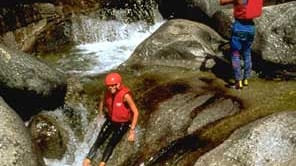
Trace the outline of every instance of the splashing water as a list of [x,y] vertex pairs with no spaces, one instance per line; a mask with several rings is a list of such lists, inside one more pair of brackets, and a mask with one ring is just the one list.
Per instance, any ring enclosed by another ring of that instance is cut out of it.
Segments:
[[142,27],[139,22],[138,24],[128,25],[122,24],[120,28],[125,37],[121,34],[120,39],[113,41],[105,41],[93,43],[86,44],[82,44],[76,47],[80,49],[85,50],[84,53],[90,58],[94,60],[93,66],[90,70],[84,71],[86,75],[90,75],[110,70],[116,67],[126,60],[132,53],[137,45],[150,35],[155,29],[159,27],[161,23],[155,25],[150,27]]
[[61,160],[44,158],[45,164],[48,166],[81,166],[83,161],[83,160],[87,154],[91,146],[95,141],[96,137],[97,136],[102,125],[104,120],[103,118],[98,118],[93,121],[89,123],[87,120],[87,114],[86,116],[87,111],[81,105],[80,109],[81,109],[80,113],[82,118],[81,122],[82,120],[81,126],[86,129],[86,133],[85,133],[83,141],[81,142],[77,139],[75,135],[72,131],[71,128],[64,120],[63,110],[58,109],[52,112],[48,112],[46,113],[57,118],[60,124],[61,123],[63,127],[63,128],[67,130],[69,138],[69,142],[67,146],[67,151],[64,156]]
[[127,60],[132,53],[139,44],[148,37],[165,22],[159,17],[154,25],[150,25],[142,21],[128,24],[121,20],[110,20],[108,21],[86,16],[76,16],[72,28],[72,35],[77,45],[65,53],[61,53],[61,55],[56,54],[50,56],[58,56],[63,58],[57,58],[53,64],[54,67],[64,72],[72,74],[85,75],[93,75],[114,69],[126,60]]

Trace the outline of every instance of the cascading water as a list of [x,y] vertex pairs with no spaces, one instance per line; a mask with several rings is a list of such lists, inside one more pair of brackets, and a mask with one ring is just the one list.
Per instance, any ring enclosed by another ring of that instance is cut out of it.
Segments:
[[[74,16],[73,19],[72,35],[77,45],[69,51],[56,56],[63,58],[57,58],[53,63],[51,59],[52,65],[58,69],[70,74],[77,74],[81,76],[98,74],[115,68],[126,60],[132,53],[135,48],[146,38],[150,35],[164,22],[161,18],[160,14],[156,14],[155,25],[150,25],[142,21],[128,24],[121,20],[114,20],[106,21],[97,19],[99,18],[88,16]],[[96,119],[92,122],[87,122],[86,118],[83,118],[83,124],[81,124],[82,128],[86,130],[83,141],[79,141],[72,132],[68,132],[70,140],[67,146],[67,152],[61,160],[51,159],[44,159],[46,165],[51,166],[81,166],[83,160],[99,132],[99,127],[102,123],[104,119]],[[53,114],[63,120],[63,110],[57,110],[51,113]],[[81,117],[86,117],[87,111],[80,109]],[[62,124],[67,131],[72,129],[66,124]]]
[[160,14],[155,14],[155,25],[150,25],[143,21],[136,22],[128,24],[122,17],[115,20],[100,20],[95,16],[87,16],[83,15],[77,16],[73,16],[72,37],[77,45],[66,53],[60,53],[63,55],[53,55],[64,58],[56,58],[55,62],[50,62],[57,68],[68,73],[74,73],[80,75],[93,75],[114,69],[128,58],[132,53],[138,44],[139,44],[150,35],[164,22],[161,18]]
[[64,155],[64,156],[61,160],[53,159],[44,159],[46,165],[51,166],[81,166],[84,158],[91,146],[94,142],[96,137],[103,122],[103,119],[98,118],[91,122],[88,122],[87,118],[87,112],[84,107],[80,105],[80,107],[75,109],[79,110],[80,115],[81,119],[81,128],[86,129],[87,129],[85,133],[84,138],[82,142],[77,138],[76,137],[69,124],[65,121],[64,114],[62,109],[58,109],[52,112],[47,112],[48,116],[56,117],[55,118],[63,127],[67,131],[69,139],[67,146],[67,151]]

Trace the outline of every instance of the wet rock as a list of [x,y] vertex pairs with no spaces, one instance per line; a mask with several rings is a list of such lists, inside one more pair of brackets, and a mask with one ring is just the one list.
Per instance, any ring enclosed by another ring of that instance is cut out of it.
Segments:
[[264,5],[267,5],[265,6],[270,5],[274,5],[288,2],[295,1],[293,0],[264,0]]
[[61,159],[65,153],[67,149],[68,138],[65,129],[63,129],[61,125],[54,116],[49,115],[45,113],[40,113],[32,119],[29,125],[30,130],[32,138],[34,145],[37,150],[37,152],[41,154],[41,157],[56,159]]
[[50,22],[48,22],[41,33],[31,36],[36,38],[36,40],[34,44],[29,50],[26,50],[26,52],[37,52],[42,53],[53,52],[64,48],[72,43],[71,20],[58,19],[57,20]]
[[296,2],[285,3],[284,4],[268,7],[265,8],[262,16],[257,21],[258,36],[255,40],[254,47],[253,45],[254,50],[257,54],[261,55],[264,60],[279,64],[288,65],[296,65],[296,42],[295,38],[296,34],[296,22],[293,20],[296,20]]
[[192,134],[197,130],[201,128],[210,123],[214,122],[218,120],[227,117],[225,116],[230,116],[240,111],[239,104],[234,101],[230,99],[219,99],[215,98],[216,101],[212,104],[201,110],[199,109],[196,110],[199,111],[200,111],[196,117],[193,120],[190,127],[188,129],[188,133]]
[[51,3],[38,3],[36,2],[28,4],[17,6],[13,6],[0,9],[0,33],[1,35],[0,40],[8,46],[14,46],[14,48],[19,49],[23,51],[28,53],[37,52],[43,52],[56,51],[69,45],[72,44],[71,27],[71,15],[76,12],[76,13],[83,12],[97,8],[97,2],[93,0],[89,0],[79,1],[77,0],[69,1],[55,1]]
[[284,112],[275,114],[256,121],[235,131],[225,142],[203,156],[196,161],[195,166],[203,166],[226,165],[267,165],[288,166],[292,166],[296,160],[295,156],[296,145],[295,140],[296,136],[295,129],[296,111],[290,112]]
[[[40,4],[35,4],[30,6],[36,13],[26,16],[22,16],[26,19],[32,20],[25,25],[21,25],[15,29],[9,28],[7,30],[8,32],[3,33],[1,37],[2,38],[2,42],[8,46],[14,46],[14,48],[19,49],[23,51],[28,53],[37,52],[43,52],[54,51],[62,48],[71,43],[71,23],[68,18],[67,20],[62,7],[57,7],[52,4],[44,3]],[[8,17],[12,19],[17,19],[17,16],[12,15]],[[37,17],[39,19],[33,19]],[[13,45],[9,44],[13,42]],[[15,10],[14,8],[10,10]],[[6,25],[6,23],[3,24]]]
[[212,17],[215,12],[224,8],[230,8],[231,6],[232,5],[222,6],[219,4],[219,0],[214,1],[202,0],[193,0],[192,2],[194,6],[197,6],[199,8],[210,17]]
[[158,30],[147,39],[138,46],[132,55],[128,60],[123,66],[128,67],[126,66],[132,67],[135,63],[138,67],[139,65],[150,66],[164,66],[179,67],[196,70],[204,70],[211,69],[216,63],[215,61],[220,57],[215,55],[219,52],[218,47],[221,43],[225,42],[217,33],[210,28],[205,25],[187,20],[177,19],[175,20],[171,20],[162,25]]
[[14,7],[20,5],[30,4],[38,2],[41,3],[52,3],[56,1],[59,1],[57,0],[11,0],[9,1],[1,1],[0,4],[1,7]]
[[1,165],[10,166],[38,166],[36,156],[33,151],[32,146],[31,138],[29,132],[25,126],[23,121],[20,118],[4,101],[0,96],[0,153]]
[[[266,7],[264,8],[263,15],[255,20],[257,31],[254,42],[253,46],[253,50],[257,57],[261,57],[263,61],[265,61],[276,64],[281,65],[295,66],[296,62],[296,43],[295,39],[296,33],[296,25],[294,20],[296,19],[296,2],[285,3],[284,4]],[[216,13],[214,17],[217,20],[214,22],[217,22],[216,29],[221,35],[227,38],[230,38],[230,29],[231,23],[233,19],[231,10],[224,10]],[[292,67],[294,71],[296,67]]]
[[9,31],[12,31],[32,23],[35,22],[39,21],[41,18],[41,16],[37,10],[32,6],[15,6],[17,7],[1,8],[0,9],[0,34],[2,34]]
[[0,93],[5,99],[8,104],[12,107],[20,114],[23,119],[27,119],[31,117],[30,116],[44,108],[52,109],[62,105],[64,103],[64,99],[66,88],[65,76],[61,73],[49,67],[45,64],[32,57],[31,56],[18,51],[12,50],[2,45],[0,47],[0,87],[1,85]]

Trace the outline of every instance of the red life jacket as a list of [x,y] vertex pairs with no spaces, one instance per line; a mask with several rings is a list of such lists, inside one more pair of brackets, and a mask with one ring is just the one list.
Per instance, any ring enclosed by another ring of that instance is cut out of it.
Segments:
[[261,16],[262,12],[263,2],[263,0],[245,0],[248,1],[244,4],[238,4],[234,6],[234,17],[238,19],[252,19]]
[[126,122],[130,121],[131,117],[131,113],[130,109],[126,104],[124,101],[124,95],[131,92],[130,91],[127,87],[126,87],[122,85],[118,91],[116,92],[114,96],[108,91],[105,94],[105,105],[107,108],[109,117],[110,117],[112,121],[117,122]]

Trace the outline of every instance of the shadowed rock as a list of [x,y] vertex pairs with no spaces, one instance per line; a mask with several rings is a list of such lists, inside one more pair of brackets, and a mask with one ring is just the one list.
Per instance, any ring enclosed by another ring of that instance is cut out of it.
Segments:
[[[264,8],[263,15],[255,20],[257,32],[255,37],[255,41],[253,47],[254,52],[258,55],[262,56],[263,59],[267,61],[279,64],[288,65],[296,65],[296,42],[295,38],[296,34],[296,21],[295,23],[296,15],[296,1],[292,2],[286,3],[279,5],[266,7]],[[231,34],[230,32],[231,20],[233,21],[232,10],[224,10],[217,12],[214,16],[217,22],[216,29],[221,35],[229,39]]]
[[1,165],[6,166],[37,166],[36,157],[32,150],[32,145],[30,135],[22,120],[20,118],[4,101],[0,96],[0,155]]
[[[277,75],[295,79],[296,67],[296,42],[295,38],[296,34],[296,2],[294,1],[292,2],[284,3],[279,5],[264,7],[263,13],[261,17],[255,19],[256,33],[255,40],[252,47],[253,49],[253,69],[266,76],[274,77]],[[233,21],[232,10],[222,10],[214,13],[215,24],[216,22],[215,28],[222,36],[229,39],[231,34],[231,24]]]
[[163,18],[168,19],[178,19],[176,18],[183,19],[187,19],[195,21],[201,22],[207,25],[211,25],[212,23],[209,16],[208,16],[206,12],[202,10],[199,6],[195,5],[195,2],[183,0],[161,0],[158,2],[159,10],[160,12],[163,17]]
[[0,1],[0,7],[13,7],[19,5],[29,4],[36,3],[52,3],[58,0],[8,0],[8,1],[6,0],[4,1]]
[[50,67],[31,56],[17,51],[13,51],[6,47],[2,45],[0,47],[0,93],[4,98],[8,104],[12,107],[20,114],[22,118],[27,119],[32,115],[39,111],[43,108],[50,110],[62,105],[64,103],[64,99],[66,88],[66,83],[63,74],[57,71],[50,68]]
[[37,151],[40,156],[43,157],[55,159],[61,159],[66,151],[67,149],[67,145],[68,139],[67,134],[63,128],[63,125],[57,120],[58,118],[53,115],[48,114],[44,113],[40,113],[32,118],[32,121],[31,121],[29,126],[33,141]]

